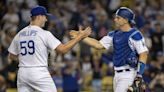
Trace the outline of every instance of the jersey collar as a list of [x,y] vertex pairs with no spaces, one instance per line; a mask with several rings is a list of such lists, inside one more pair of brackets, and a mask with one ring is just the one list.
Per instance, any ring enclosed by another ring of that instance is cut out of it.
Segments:
[[42,30],[44,30],[40,27],[35,25],[30,25],[27,27],[32,28]]

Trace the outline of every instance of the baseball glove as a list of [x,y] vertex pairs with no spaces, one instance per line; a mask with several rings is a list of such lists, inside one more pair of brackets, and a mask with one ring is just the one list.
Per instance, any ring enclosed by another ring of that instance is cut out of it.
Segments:
[[145,82],[143,81],[142,77],[136,77],[132,85],[129,87],[127,92],[146,92],[147,87]]

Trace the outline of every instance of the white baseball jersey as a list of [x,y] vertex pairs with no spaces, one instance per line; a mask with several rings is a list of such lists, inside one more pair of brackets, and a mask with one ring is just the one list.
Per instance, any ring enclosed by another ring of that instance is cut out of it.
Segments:
[[62,43],[56,38],[48,31],[46,31],[41,28],[37,26],[33,26],[29,25],[20,31],[14,38],[8,50],[11,53],[15,55],[18,55],[19,59],[19,67],[27,67],[44,66],[48,66],[48,61],[47,63],[48,55],[48,50],[53,50]]

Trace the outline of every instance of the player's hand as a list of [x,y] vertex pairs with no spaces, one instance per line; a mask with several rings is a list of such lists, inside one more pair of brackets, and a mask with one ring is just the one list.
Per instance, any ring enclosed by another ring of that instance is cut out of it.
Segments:
[[79,31],[71,30],[71,32],[69,32],[70,35],[72,39],[76,38],[77,36],[81,36],[83,38],[88,37],[91,33],[91,29],[92,28],[88,27],[83,30],[82,31],[82,26],[79,26]]
[[72,39],[76,38],[78,36],[79,32],[80,31],[72,30],[69,32],[69,34],[71,38]]
[[146,88],[146,84],[143,80],[142,77],[138,76],[137,75],[132,85],[129,87],[127,92],[146,92],[147,86]]
[[135,84],[138,88],[139,86],[142,82],[142,77],[137,76],[134,81],[135,81]]
[[82,31],[82,26],[79,27],[79,32],[78,36],[82,36],[82,38],[88,37],[91,33],[92,32],[90,27],[88,27],[83,30]]

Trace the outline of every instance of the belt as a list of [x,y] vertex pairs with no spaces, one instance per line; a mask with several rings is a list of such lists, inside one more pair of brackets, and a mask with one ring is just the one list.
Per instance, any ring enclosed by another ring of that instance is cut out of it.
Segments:
[[130,71],[130,69],[124,69],[122,70],[116,70],[117,73],[119,73],[123,72]]

